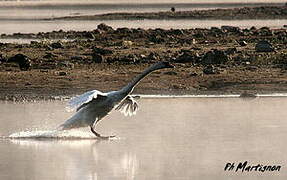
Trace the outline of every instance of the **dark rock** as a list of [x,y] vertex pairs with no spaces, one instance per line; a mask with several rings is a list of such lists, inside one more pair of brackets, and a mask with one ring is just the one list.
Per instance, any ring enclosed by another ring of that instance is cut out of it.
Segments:
[[272,36],[273,35],[273,31],[268,27],[263,27],[258,30],[259,35],[264,36]]
[[210,35],[214,36],[215,37],[216,37],[224,33],[224,31],[223,30],[216,27],[211,27]]
[[237,33],[240,32],[240,28],[239,27],[231,26],[221,26],[221,30],[224,31],[229,32],[233,32]]
[[95,39],[95,37],[93,33],[89,32],[85,32],[83,35],[83,37],[90,39]]
[[197,53],[190,51],[183,51],[183,52],[180,56],[175,59],[175,62],[180,63],[197,63],[199,59],[199,55]]
[[159,55],[153,52],[152,52],[145,58],[148,60],[157,60]]
[[98,29],[104,31],[114,31],[114,29],[110,26],[107,25],[103,23],[102,23],[98,25],[97,28]]
[[193,72],[188,75],[192,77],[199,75],[197,73]]
[[55,49],[59,49],[64,48],[63,44],[60,42],[55,42],[50,45],[50,46]]
[[82,61],[83,59],[83,57],[79,56],[73,56],[72,55],[71,60]]
[[20,54],[18,54],[14,56],[9,58],[7,62],[9,62],[18,63],[20,68],[20,70],[25,71],[29,70],[31,67],[31,61],[26,55]]
[[254,26],[253,25],[250,29],[250,31],[257,31],[257,28]]
[[170,34],[177,35],[182,35],[185,33],[180,29],[172,29],[170,32]]
[[245,47],[243,46],[247,46],[247,42],[243,40],[239,40],[241,41],[237,41],[239,45]]
[[247,65],[246,70],[253,71],[257,70],[257,67],[255,66],[248,66]]
[[103,55],[108,55],[113,53],[113,51],[109,49],[97,47],[94,47],[93,49],[93,53]]
[[203,57],[202,60],[202,64],[206,65],[207,64],[220,64],[225,63],[227,62],[229,58],[224,51],[219,50],[215,49],[215,50],[207,52]]
[[154,43],[160,44],[161,43],[165,42],[165,39],[163,38],[159,35],[155,36],[156,35],[151,35],[153,36],[150,36],[149,40]]
[[116,28],[118,29],[114,32],[117,33],[126,34],[133,33],[133,31],[131,29],[127,28]]
[[67,67],[73,69],[74,68],[74,64],[70,62],[66,61],[62,61],[64,62],[59,62],[58,65],[65,67]]
[[7,60],[1,53],[0,55],[0,63],[3,62],[7,62]]
[[175,12],[175,7],[171,7],[171,12]]
[[59,72],[59,76],[66,76],[67,74],[67,72],[65,72],[61,71],[63,72]]
[[58,56],[52,53],[48,52],[46,52],[46,54],[42,57],[48,59],[58,57]]
[[237,51],[237,49],[235,48],[229,48],[225,51],[227,55],[232,55],[236,53]]
[[217,74],[220,72],[214,67],[215,66],[210,65],[206,66],[203,70],[203,73],[208,75],[209,74]]
[[92,61],[96,63],[102,63],[104,60],[103,56],[99,54],[95,53],[93,53],[92,56]]
[[255,48],[256,52],[273,52],[274,50],[274,49],[271,43],[267,42],[269,41],[261,40],[263,41],[259,41],[256,45]]

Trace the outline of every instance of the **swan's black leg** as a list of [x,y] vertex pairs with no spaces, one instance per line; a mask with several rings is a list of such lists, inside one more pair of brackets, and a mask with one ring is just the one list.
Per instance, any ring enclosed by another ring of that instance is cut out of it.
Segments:
[[111,136],[103,136],[98,133],[94,130],[93,125],[91,125],[90,128],[92,133],[94,134],[99,138],[103,139],[107,139],[115,137],[115,135]]

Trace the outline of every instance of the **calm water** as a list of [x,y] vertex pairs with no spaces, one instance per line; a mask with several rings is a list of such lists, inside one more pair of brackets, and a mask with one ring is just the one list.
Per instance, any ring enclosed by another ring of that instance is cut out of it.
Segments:
[[[94,179],[118,180],[127,179],[144,180],[148,179],[167,180],[182,179],[186,180],[193,179],[248,179],[252,180],[257,179],[286,179],[287,175],[286,168],[287,160],[286,149],[287,127],[286,116],[287,98],[265,98],[261,97],[251,100],[236,98],[143,98],[139,100],[140,109],[137,115],[132,117],[124,117],[118,112],[113,112],[99,124],[98,131],[106,135],[115,134],[120,138],[110,141],[101,141],[94,139],[90,132],[86,129],[62,133],[52,130],[73,114],[65,111],[65,102],[58,101],[50,102],[18,103],[1,102],[0,115],[0,134],[4,137],[11,135],[15,137],[32,137],[27,139],[19,139],[1,138],[0,143],[0,179]],[[255,164],[273,164],[282,165],[282,170],[278,172],[267,172],[263,173],[255,172],[244,173],[226,172],[222,170],[227,162],[240,162],[245,160]],[[71,139],[63,139],[67,136]],[[45,139],[40,137],[51,137]]]
[[[29,33],[46,32],[56,30],[77,30],[79,31],[96,29],[97,25],[103,22],[115,28],[121,27],[138,28],[163,28],[167,29],[174,28],[205,28],[214,26],[219,27],[223,25],[231,25],[245,27],[258,26],[256,27],[268,26],[274,28],[282,28],[287,22],[287,20],[263,20],[224,21],[220,20],[216,21],[206,20],[207,21],[197,20],[152,20],[136,21],[132,20],[104,21],[44,21],[40,19],[46,18],[81,15],[88,15],[119,12],[146,12],[169,11],[173,5],[179,11],[220,8],[229,8],[250,6],[249,7],[264,5],[261,3],[264,2],[267,6],[266,1],[245,1],[245,3],[221,0],[217,1],[204,1],[199,4],[194,0],[189,1],[185,0],[181,1],[171,1],[163,2],[147,0],[142,1],[135,4],[135,2],[126,0],[118,1],[114,1],[109,0],[105,1],[80,1],[77,0],[73,1],[0,1],[0,21],[1,25],[0,34],[4,33],[8,34],[21,32],[24,33]],[[276,3],[272,5],[282,5],[285,1],[276,0],[269,2]]]

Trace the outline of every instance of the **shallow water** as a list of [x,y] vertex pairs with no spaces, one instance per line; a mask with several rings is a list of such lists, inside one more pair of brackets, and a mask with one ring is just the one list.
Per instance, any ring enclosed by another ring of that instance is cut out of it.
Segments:
[[[0,115],[0,133],[2,137],[0,141],[0,179],[131,179],[141,180],[146,179],[172,180],[177,179],[258,179],[286,179],[286,149],[287,125],[286,118],[287,97],[261,97],[253,99],[232,97],[228,98],[217,97],[185,98],[175,97],[177,98],[143,98],[139,100],[140,109],[137,115],[132,117],[126,117],[115,111],[98,124],[97,130],[105,135],[116,134],[117,138],[110,141],[102,141],[95,139],[87,129],[83,129],[74,131],[60,132],[54,130],[57,126],[70,116],[72,112],[65,112],[65,102],[59,101],[52,101],[28,103],[21,103],[1,102]],[[282,165],[282,170],[278,172],[247,172],[243,173],[227,172],[223,170],[227,162],[243,162],[246,160],[256,165],[259,163],[267,165]],[[15,138],[8,138],[9,134]]]
[[[53,21],[44,21],[36,20],[38,21],[21,20],[1,21],[2,27],[0,30],[0,34],[8,34],[21,32],[22,33],[28,33],[49,32],[54,30],[58,31],[59,30],[69,31],[70,30],[82,31],[87,30],[87,31],[96,29],[100,23],[104,23],[116,29],[117,28],[125,27],[132,28],[142,28],[147,29],[151,28],[153,29],[158,28],[169,29],[173,28],[174,29],[204,28],[216,27],[220,27],[225,25],[241,27],[242,28],[249,28],[253,26],[260,28],[266,26],[273,28],[283,28],[283,25],[287,24],[287,19],[275,20],[259,20],[253,20],[111,20],[101,21],[97,20],[91,21],[67,21],[63,20]],[[5,41],[4,39],[0,41]]]
[[[81,15],[89,15],[120,12],[148,12],[169,11],[170,7],[174,6],[179,11],[207,9],[221,8],[248,7],[267,5],[265,1],[247,1],[243,3],[240,1],[234,2],[222,0],[216,1],[204,1],[200,3],[194,0],[173,1],[161,2],[146,0],[140,2],[126,1],[124,0],[120,2],[104,1],[80,1],[76,0],[74,1],[4,1],[0,1],[0,21],[1,25],[0,34],[9,34],[21,32],[22,33],[32,33],[45,32],[62,29],[66,31],[71,30],[83,31],[96,29],[97,25],[101,23],[105,23],[115,28],[123,27],[136,28],[142,28],[146,29],[151,28],[162,28],[166,29],[175,28],[202,28],[219,27],[223,25],[232,25],[242,27],[242,28],[254,26],[259,27],[267,26],[273,28],[282,28],[287,22],[287,20],[234,20],[230,21],[222,20],[143,20],[138,21],[132,20],[81,21],[67,21],[63,20],[57,21],[44,21],[40,19],[47,18]],[[276,0],[273,5],[283,5],[284,1]]]

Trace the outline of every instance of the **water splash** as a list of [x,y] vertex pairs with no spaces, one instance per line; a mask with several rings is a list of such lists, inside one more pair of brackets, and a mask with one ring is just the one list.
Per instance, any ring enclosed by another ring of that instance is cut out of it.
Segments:
[[89,132],[82,131],[76,130],[63,131],[55,130],[39,130],[35,131],[25,131],[17,132],[13,133],[6,137],[6,138],[13,139],[52,139],[71,140],[79,140],[88,139],[92,140],[93,139],[97,139],[94,135]]

